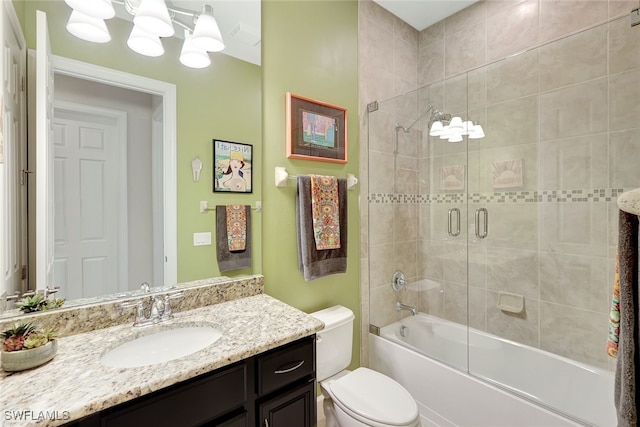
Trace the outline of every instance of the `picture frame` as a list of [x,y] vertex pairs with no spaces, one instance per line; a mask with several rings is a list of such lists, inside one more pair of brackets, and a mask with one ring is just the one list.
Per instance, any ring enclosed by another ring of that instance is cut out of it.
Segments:
[[287,92],[286,97],[286,148],[287,158],[347,164],[347,109],[335,105]]
[[253,145],[217,139],[213,139],[213,192],[240,193],[252,193],[252,183]]

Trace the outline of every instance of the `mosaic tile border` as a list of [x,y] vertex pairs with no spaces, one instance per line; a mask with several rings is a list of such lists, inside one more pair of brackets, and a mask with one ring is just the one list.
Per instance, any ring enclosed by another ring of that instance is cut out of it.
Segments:
[[613,188],[603,188],[599,189],[579,189],[557,190],[495,192],[481,193],[454,193],[432,194],[410,194],[370,193],[367,201],[371,204],[428,204],[435,203],[439,204],[464,203],[468,202],[473,203],[575,203],[608,202],[615,201],[620,194],[631,189]]

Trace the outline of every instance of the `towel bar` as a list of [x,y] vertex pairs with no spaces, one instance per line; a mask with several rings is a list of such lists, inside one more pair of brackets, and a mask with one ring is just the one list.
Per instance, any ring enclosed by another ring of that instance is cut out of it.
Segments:
[[[287,187],[288,180],[295,180],[297,177],[297,175],[289,175],[285,167],[275,167],[275,183],[276,187]],[[353,174],[347,174],[347,189],[352,190],[356,186],[358,182],[358,178]]]
[[[206,213],[210,211],[214,211],[216,207],[210,208],[209,205],[208,201],[200,201],[200,213]],[[260,201],[255,201],[255,206],[251,206],[251,210],[261,211],[262,207],[262,202]]]

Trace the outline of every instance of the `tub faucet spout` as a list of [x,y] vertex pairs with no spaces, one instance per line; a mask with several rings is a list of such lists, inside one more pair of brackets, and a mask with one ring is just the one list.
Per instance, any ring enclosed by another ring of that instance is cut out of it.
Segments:
[[417,311],[415,307],[407,305],[404,304],[399,301],[397,301],[396,304],[396,311],[406,310],[411,311],[411,312],[414,317],[417,313]]

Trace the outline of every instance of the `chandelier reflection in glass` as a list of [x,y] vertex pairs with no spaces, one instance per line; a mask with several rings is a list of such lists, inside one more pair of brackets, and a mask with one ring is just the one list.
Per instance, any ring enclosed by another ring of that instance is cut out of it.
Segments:
[[64,0],[73,9],[66,27],[71,34],[81,39],[96,43],[107,43],[112,39],[105,22],[116,15],[114,4],[123,6],[127,13],[133,17],[133,28],[127,41],[128,47],[134,51],[145,56],[156,57],[165,54],[161,38],[175,36],[174,24],[182,28],[184,32],[184,42],[180,56],[180,62],[187,67],[196,68],[205,68],[212,62],[208,52],[221,52],[225,47],[221,32],[213,15],[213,7],[207,4],[203,5],[202,12],[198,14],[192,11],[173,7],[167,7],[164,0]]

